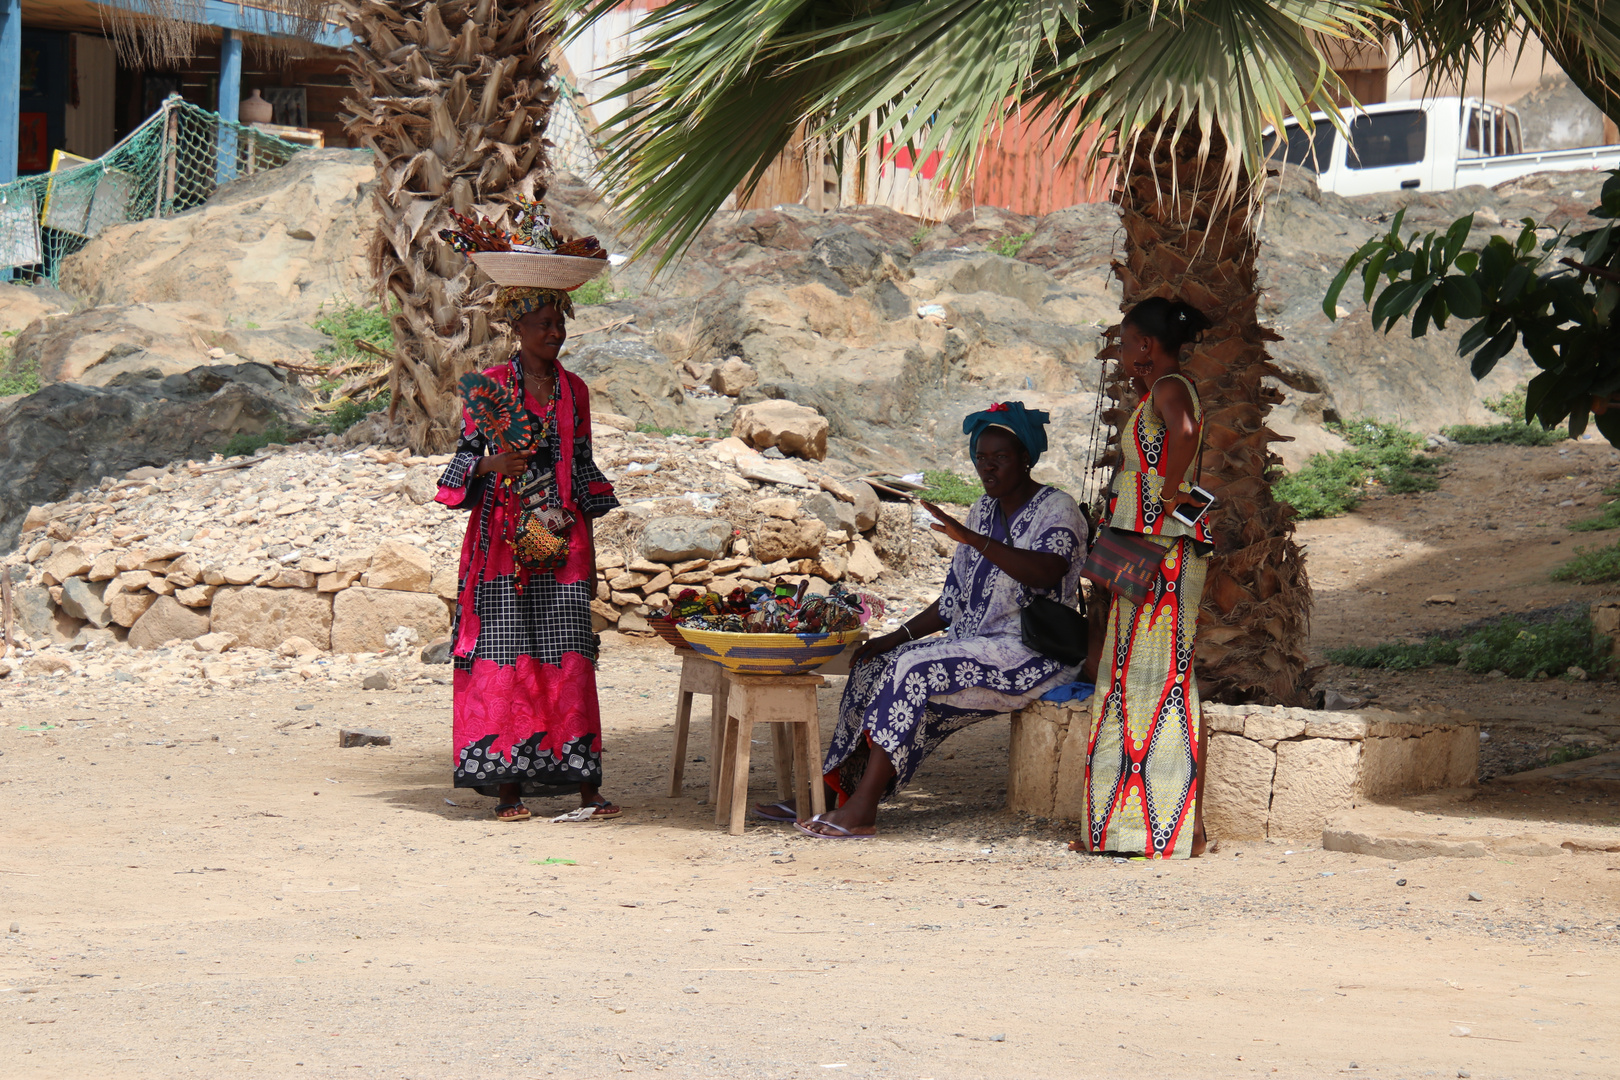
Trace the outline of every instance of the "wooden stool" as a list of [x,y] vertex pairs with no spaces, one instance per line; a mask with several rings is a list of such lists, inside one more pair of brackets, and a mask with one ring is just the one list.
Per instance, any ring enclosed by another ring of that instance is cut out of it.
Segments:
[[711,707],[710,750],[711,775],[708,796],[710,803],[716,800],[720,756],[729,687],[722,666],[688,649],[678,649],[676,654],[682,658],[683,664],[677,699],[674,742],[671,762],[669,795],[673,798],[681,796],[688,737],[694,694],[709,695]]
[[778,759],[778,790],[784,799],[792,795],[801,821],[808,818],[804,811],[808,805],[815,815],[825,812],[825,799],[819,770],[821,745],[816,689],[825,683],[821,675],[742,675],[726,672],[724,677],[730,686],[726,709],[725,736],[720,755],[716,824],[728,824],[731,835],[742,835],[747,810],[752,727],[757,723],[773,724],[791,744],[790,769],[781,754]]

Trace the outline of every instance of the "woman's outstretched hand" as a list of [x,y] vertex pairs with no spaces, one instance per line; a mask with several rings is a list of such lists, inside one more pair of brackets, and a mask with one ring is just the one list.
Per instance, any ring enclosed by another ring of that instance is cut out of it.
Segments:
[[942,533],[955,543],[977,547],[976,541],[980,537],[936,505],[925,500],[919,500],[921,504],[937,521],[929,527],[933,530]]

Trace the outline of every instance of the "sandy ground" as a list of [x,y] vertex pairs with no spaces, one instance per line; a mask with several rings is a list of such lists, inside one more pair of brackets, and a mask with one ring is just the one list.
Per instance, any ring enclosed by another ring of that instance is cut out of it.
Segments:
[[[1118,1077],[1612,1077],[1620,1072],[1620,853],[1390,862],[1299,843],[1226,843],[1203,860],[1154,865],[1068,854],[1065,829],[1002,811],[1007,725],[987,722],[959,735],[885,811],[879,841],[830,844],[762,823],[738,838],[718,832],[703,797],[708,762],[690,764],[682,798],[665,797],[676,666],[665,646],[612,640],[602,662],[609,793],[627,808],[612,824],[494,823],[489,800],[448,787],[449,688],[188,690],[137,702],[110,682],[0,689],[0,928],[0,1074],[9,1077],[610,1077]],[[1317,645],[1373,640],[1593,595],[1545,582],[1545,568],[1574,547],[1558,516],[1592,512],[1555,503],[1610,482],[1610,449],[1581,445],[1571,453],[1489,449],[1458,455],[1441,493],[1375,500],[1354,517],[1305,527],[1318,588]],[[1499,783],[1357,810],[1361,825],[1439,835],[1531,834],[1620,841],[1620,792],[1605,787],[1525,787]],[[1615,682],[1509,684],[1450,671],[1395,677],[1329,668],[1323,678],[1391,704],[1427,696],[1481,712],[1494,738],[1548,739],[1620,723]],[[1510,467],[1551,473],[1518,518],[1482,494]],[[380,727],[395,738],[390,748],[338,749],[339,724]],[[756,747],[755,794],[771,792],[768,741]],[[705,757],[706,723],[697,722],[692,755]],[[1456,606],[1422,603],[1437,592],[1456,592]]]

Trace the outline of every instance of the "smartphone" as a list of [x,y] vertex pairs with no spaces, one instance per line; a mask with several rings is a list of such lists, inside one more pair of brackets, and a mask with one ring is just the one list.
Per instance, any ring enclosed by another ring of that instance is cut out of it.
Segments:
[[1191,497],[1199,502],[1197,506],[1178,505],[1171,514],[1175,519],[1190,527],[1196,527],[1204,518],[1215,501],[1213,494],[1200,486],[1194,485],[1190,492]]

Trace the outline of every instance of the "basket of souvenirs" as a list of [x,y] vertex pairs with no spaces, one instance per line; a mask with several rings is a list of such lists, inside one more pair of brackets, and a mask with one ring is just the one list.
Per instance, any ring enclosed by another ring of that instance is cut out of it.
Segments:
[[572,291],[609,268],[608,253],[593,236],[563,241],[553,230],[542,203],[519,198],[515,207],[513,231],[507,232],[486,218],[476,220],[451,209],[450,214],[461,228],[441,231],[439,236],[459,252],[467,255],[484,273],[501,286],[533,287]]
[[883,600],[869,593],[850,591],[836,584],[828,594],[806,594],[806,582],[798,585],[761,586],[750,592],[739,587],[726,597],[687,589],[676,598],[668,612],[654,613],[654,626],[660,616],[674,621],[686,646],[730,671],[740,674],[803,674],[838,656],[849,643],[863,637],[865,623],[884,612]]
[[659,637],[676,649],[684,649],[689,648],[678,627],[676,621],[670,618],[653,615],[648,618],[648,625]]

